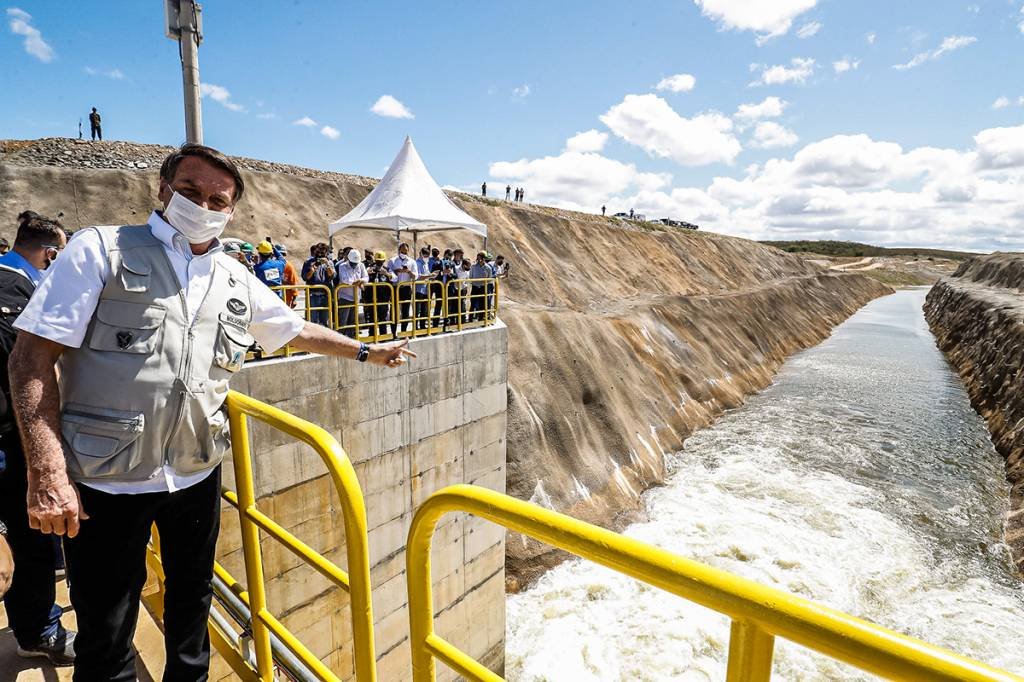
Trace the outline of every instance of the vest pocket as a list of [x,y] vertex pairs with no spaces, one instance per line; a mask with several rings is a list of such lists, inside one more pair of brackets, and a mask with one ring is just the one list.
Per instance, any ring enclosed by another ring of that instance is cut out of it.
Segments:
[[144,430],[144,416],[142,412],[124,411],[88,406],[67,405],[64,410],[61,425],[62,435],[84,477],[95,478],[123,475],[139,464],[143,454],[137,442]]
[[121,284],[125,291],[136,293],[146,292],[150,285],[151,266],[146,260],[130,251],[126,251],[121,254],[122,259],[118,275]]
[[160,329],[166,315],[166,309],[161,306],[144,303],[134,303],[109,299],[100,300],[96,312],[89,345],[92,350],[144,354],[152,353],[155,348]]
[[238,372],[244,364],[248,350],[253,344],[255,339],[245,331],[239,328],[221,321],[218,325],[217,339],[214,351],[214,363],[221,368],[230,372]]

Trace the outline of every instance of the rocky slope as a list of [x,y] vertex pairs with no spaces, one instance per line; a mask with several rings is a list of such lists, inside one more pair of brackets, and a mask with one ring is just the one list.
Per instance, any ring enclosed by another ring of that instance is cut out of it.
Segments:
[[[512,204],[453,193],[456,203],[490,227],[489,248],[510,258],[513,276],[502,286],[502,317],[510,329],[508,492],[607,526],[620,527],[639,511],[639,494],[663,478],[663,453],[679,449],[688,435],[766,385],[787,355],[822,341],[834,326],[866,302],[891,290],[864,275],[829,272],[769,246],[714,234],[651,226],[528,204]],[[155,203],[156,169],[168,148],[116,142],[90,143],[50,139],[0,144],[0,233],[9,237],[15,214],[26,208],[61,217],[69,227],[143,221]],[[300,256],[309,244],[325,239],[325,223],[345,213],[372,188],[371,179],[239,159],[249,187],[228,232],[254,241],[270,233]],[[509,567],[513,582],[527,580],[561,557],[545,548],[514,538],[509,544]],[[391,235],[353,230],[344,234],[348,243],[364,248],[394,247]],[[457,231],[431,238],[435,245],[479,249],[479,239]]]
[[942,280],[929,293],[925,307],[925,314],[940,348],[960,374],[976,410],[986,419],[996,448],[1005,458],[1007,477],[1011,485],[1010,510],[1006,525],[1006,538],[1018,567],[1024,574],[1024,254],[999,253],[966,260],[953,276]]

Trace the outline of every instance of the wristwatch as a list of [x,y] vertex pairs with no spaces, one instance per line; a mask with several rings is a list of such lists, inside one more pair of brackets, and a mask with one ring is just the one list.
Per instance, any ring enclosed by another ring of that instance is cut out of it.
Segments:
[[360,362],[366,362],[369,356],[370,348],[366,343],[361,343],[359,350],[355,359]]
[[0,522],[0,536],[5,537],[7,537],[8,533],[8,529],[5,524],[1,520]]

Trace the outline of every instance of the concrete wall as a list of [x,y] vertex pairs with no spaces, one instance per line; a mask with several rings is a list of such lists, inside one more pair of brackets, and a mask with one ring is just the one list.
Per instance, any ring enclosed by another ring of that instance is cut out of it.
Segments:
[[[366,500],[379,680],[410,679],[405,559],[405,542],[415,508],[434,491],[451,484],[466,482],[505,492],[507,331],[500,326],[418,340],[411,344],[420,357],[397,371],[314,355],[249,364],[232,383],[231,387],[324,427],[340,441],[355,467]],[[495,525],[462,515],[444,516],[435,535],[432,561],[437,632],[498,672],[504,668],[504,531]],[[344,531],[332,485],[318,456],[309,448],[259,423],[251,425],[257,492],[262,510],[342,567],[346,567]],[[348,596],[272,541],[264,539],[263,552],[270,610],[343,679],[354,676]],[[243,583],[244,576],[236,511],[225,506],[218,556],[227,569]],[[230,676],[228,668],[220,661],[211,672],[212,681]],[[444,664],[438,664],[439,679],[454,679]],[[225,471],[225,484],[233,486],[233,476]]]

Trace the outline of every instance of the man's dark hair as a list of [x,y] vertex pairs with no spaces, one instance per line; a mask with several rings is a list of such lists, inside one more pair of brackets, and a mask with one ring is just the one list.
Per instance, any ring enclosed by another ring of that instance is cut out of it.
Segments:
[[45,217],[31,210],[27,210],[19,214],[17,234],[14,245],[15,249],[35,249],[45,246],[55,246],[61,244],[61,237],[64,233],[64,228],[59,221]]
[[195,143],[186,143],[166,157],[161,166],[160,177],[169,183],[173,180],[178,166],[185,157],[197,157],[203,159],[232,175],[235,185],[234,203],[238,203],[242,196],[244,191],[244,182],[239,170],[231,160],[221,152],[211,147]]

